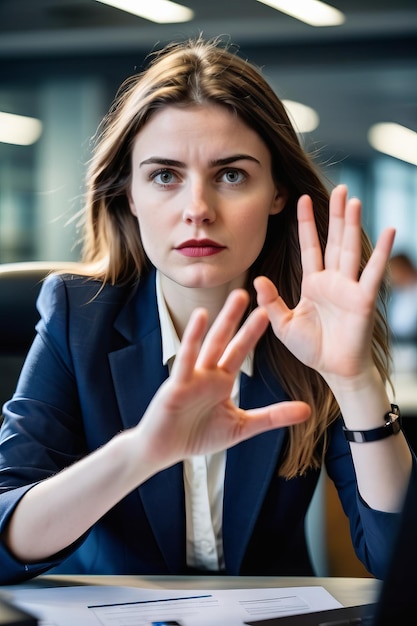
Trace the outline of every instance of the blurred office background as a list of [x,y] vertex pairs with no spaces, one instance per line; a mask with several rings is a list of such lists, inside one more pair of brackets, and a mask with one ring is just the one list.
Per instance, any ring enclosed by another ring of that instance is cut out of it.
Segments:
[[[77,260],[79,252],[76,215],[82,207],[84,174],[90,151],[90,140],[122,80],[145,66],[148,52],[174,39],[203,34],[208,37],[222,35],[240,47],[238,53],[260,66],[280,97],[285,100],[299,128],[302,141],[315,156],[328,180],[348,183],[351,195],[358,195],[364,202],[364,223],[373,241],[386,224],[398,228],[394,252],[406,252],[417,264],[417,4],[415,0],[331,0],[330,5],[338,10],[335,23],[325,26],[308,23],[274,8],[265,0],[178,0],[191,11],[189,21],[162,23],[140,17],[95,0],[0,0],[0,263],[37,260],[50,261]],[[335,525],[334,564],[330,564],[330,573],[353,574],[358,570],[349,568],[338,531],[340,520],[336,514]],[[390,124],[388,130],[401,130],[404,135],[388,138],[388,155],[376,135],[375,125]],[[312,116],[306,127],[291,102],[310,107]],[[160,0],[134,0],[132,4],[156,6]],[[19,137],[10,114],[17,116],[17,131],[29,133]],[[302,4],[301,0],[286,2],[293,8]],[[400,154],[399,150],[408,146],[408,153]],[[316,6],[313,19],[320,15]],[[345,568],[338,569],[337,558]],[[165,8],[162,19],[169,14]]]
[[[407,250],[417,262],[417,166],[391,156],[385,156],[369,144],[369,128],[378,123],[395,123],[417,132],[417,3],[413,0],[336,0],[329,3],[343,13],[342,23],[326,26],[310,25],[256,0],[180,0],[194,12],[191,21],[163,24],[139,17],[94,0],[0,0],[0,111],[34,118],[42,123],[34,132],[29,146],[0,142],[0,263],[27,260],[75,260],[78,254],[76,224],[69,219],[82,207],[83,178],[92,135],[121,81],[143,67],[148,51],[171,40],[202,32],[209,36],[223,34],[239,46],[241,54],[261,66],[281,98],[310,106],[317,114],[316,128],[302,135],[303,141],[316,153],[326,175],[334,182],[343,181],[349,184],[351,194],[359,195],[364,201],[366,226],[372,238],[388,223],[398,227],[396,249]],[[0,116],[0,129],[9,129],[10,121]],[[133,0],[133,4],[156,4]]]

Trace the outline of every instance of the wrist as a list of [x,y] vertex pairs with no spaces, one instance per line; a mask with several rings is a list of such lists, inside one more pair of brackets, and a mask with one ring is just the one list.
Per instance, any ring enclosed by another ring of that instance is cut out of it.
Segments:
[[119,483],[126,495],[160,470],[159,466],[151,457],[149,453],[149,449],[144,440],[137,431],[137,426],[123,431],[116,435],[107,445],[109,449],[109,461],[119,477]]
[[152,476],[172,465],[177,462],[177,459],[171,459],[166,446],[166,442],[162,441],[160,437],[156,440],[152,433],[151,435],[142,420],[137,426],[126,430],[120,433],[117,437],[120,441],[120,456],[124,463],[124,470],[127,474],[126,479],[135,488],[147,480]]
[[366,430],[381,427],[384,422],[384,415],[391,411],[391,403],[387,391],[386,383],[381,377],[376,367],[374,366],[359,376],[348,379],[339,379],[330,387],[338,404],[345,423],[346,428],[350,430]]
[[372,366],[357,376],[349,377],[335,377],[325,379],[341,409],[346,406],[356,405],[359,410],[364,403],[368,403],[370,398],[378,398],[383,402],[378,402],[378,408],[380,412],[383,408],[383,413],[387,412],[390,408],[390,402],[388,399],[386,381],[383,380],[376,366]]
[[373,362],[368,367],[356,375],[348,376],[342,376],[330,374],[323,376],[336,398],[340,397],[342,399],[346,396],[363,392],[370,388],[380,387],[381,388],[385,388],[385,384],[377,368]]

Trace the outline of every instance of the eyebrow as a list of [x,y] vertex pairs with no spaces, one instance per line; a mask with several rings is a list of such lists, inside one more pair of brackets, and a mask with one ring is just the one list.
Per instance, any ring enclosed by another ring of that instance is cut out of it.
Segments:
[[[238,154],[227,157],[210,161],[210,166],[212,167],[228,165],[237,161],[244,160],[249,160],[256,163],[260,164],[259,160],[252,156],[247,154]],[[140,163],[140,168],[144,165],[152,164],[156,164],[166,166],[185,168],[186,164],[178,160],[155,156],[156,157],[151,157],[145,160]]]

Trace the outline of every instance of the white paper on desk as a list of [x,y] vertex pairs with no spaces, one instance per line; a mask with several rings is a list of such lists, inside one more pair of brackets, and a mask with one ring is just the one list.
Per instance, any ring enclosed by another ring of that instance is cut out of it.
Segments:
[[178,626],[207,626],[223,624],[230,626],[241,626],[246,621],[341,607],[342,605],[321,586],[279,588],[203,590],[175,590],[106,586],[72,586],[65,587],[34,589],[18,589],[10,592],[10,600],[22,608],[36,616],[40,621],[40,626],[152,626],[153,621],[163,626],[170,621],[178,622]]

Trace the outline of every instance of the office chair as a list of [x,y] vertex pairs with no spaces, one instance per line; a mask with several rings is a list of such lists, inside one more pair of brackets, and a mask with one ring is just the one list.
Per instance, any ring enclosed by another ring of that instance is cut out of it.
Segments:
[[64,264],[43,262],[0,263],[0,414],[5,401],[12,397],[20,371],[26,355],[35,335],[35,326],[39,318],[36,306],[36,301],[44,278],[53,270]]

